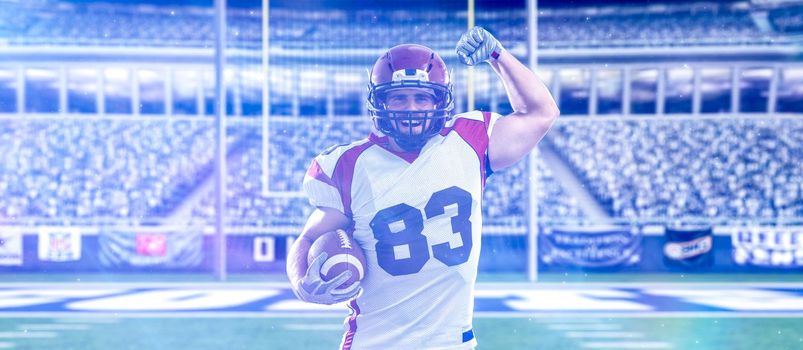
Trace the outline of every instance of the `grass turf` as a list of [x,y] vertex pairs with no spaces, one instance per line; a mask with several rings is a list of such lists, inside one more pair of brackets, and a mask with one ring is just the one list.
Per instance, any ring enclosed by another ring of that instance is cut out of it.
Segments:
[[[803,319],[795,318],[600,318],[588,319],[538,318],[494,318],[476,318],[473,325],[479,341],[478,349],[583,349],[590,343],[621,342],[661,343],[672,349],[708,349],[750,350],[757,349],[790,350],[803,348]],[[57,330],[54,337],[35,337],[18,339],[2,338],[0,342],[12,342],[17,349],[63,349],[68,350],[119,349],[143,350],[156,349],[235,350],[258,349],[336,349],[340,343],[342,318],[323,318],[155,318],[87,319],[88,329]],[[41,335],[41,331],[32,330],[38,325],[45,324],[69,325],[83,324],[81,319],[17,318],[1,318],[0,333],[27,330],[29,335]],[[593,333],[551,329],[554,324],[574,325],[603,324],[618,332],[631,334],[620,339],[606,338],[577,338],[578,334]]]

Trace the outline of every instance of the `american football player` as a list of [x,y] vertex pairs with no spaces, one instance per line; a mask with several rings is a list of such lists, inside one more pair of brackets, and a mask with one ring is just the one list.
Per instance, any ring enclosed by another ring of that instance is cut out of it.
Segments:
[[[424,46],[409,44],[392,47],[378,59],[371,70],[367,106],[373,122],[373,131],[367,137],[347,145],[335,147],[313,159],[304,180],[303,188],[315,209],[289,253],[287,271],[294,290],[301,300],[325,304],[348,302],[352,312],[346,320],[346,331],[341,345],[343,349],[471,349],[477,344],[472,327],[474,301],[473,292],[479,259],[482,222],[480,206],[486,177],[523,159],[545,135],[560,113],[548,90],[537,76],[510,53],[486,29],[475,27],[461,36],[456,47],[457,57],[466,65],[489,64],[504,84],[513,112],[505,117],[490,112],[474,111],[455,115],[452,85],[446,65],[438,54]],[[321,280],[319,270],[325,256],[320,256],[308,265],[306,259],[311,243],[322,234],[337,229],[346,229],[365,252],[367,269],[358,289],[339,289],[339,284],[350,276],[348,271],[328,282]]]

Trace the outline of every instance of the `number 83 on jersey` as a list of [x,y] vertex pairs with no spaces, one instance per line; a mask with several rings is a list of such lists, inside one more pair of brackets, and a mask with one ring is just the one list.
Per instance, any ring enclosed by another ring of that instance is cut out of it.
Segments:
[[[439,261],[448,266],[454,266],[467,262],[473,245],[472,238],[471,208],[473,199],[470,193],[458,187],[454,186],[433,193],[427,202],[423,211],[407,204],[401,203],[378,211],[370,223],[374,237],[377,241],[375,248],[379,265],[388,273],[395,276],[411,274],[419,272],[431,257],[427,238],[423,233],[426,220],[430,220],[445,214],[448,206],[457,205],[457,214],[451,218],[451,228],[453,234],[459,234],[463,245],[452,249],[447,242],[432,245],[432,256]],[[401,221],[404,228],[394,233],[391,229],[391,225]],[[403,246],[407,248],[410,256],[398,258],[396,252],[404,250]]]

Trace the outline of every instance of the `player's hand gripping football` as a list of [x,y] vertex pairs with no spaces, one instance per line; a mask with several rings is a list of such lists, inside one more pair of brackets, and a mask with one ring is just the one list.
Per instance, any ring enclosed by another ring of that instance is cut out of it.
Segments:
[[320,271],[322,266],[328,257],[326,253],[321,253],[312,262],[308,268],[305,276],[297,282],[297,285],[293,289],[299,299],[307,302],[330,305],[349,300],[357,296],[361,290],[358,281],[345,289],[335,289],[351,277],[351,271],[345,271],[329,281],[324,281],[321,277]]
[[457,44],[456,48],[456,52],[459,58],[464,64],[472,66],[484,61],[489,61],[497,59],[504,49],[499,41],[491,34],[480,26],[476,26],[463,34]]

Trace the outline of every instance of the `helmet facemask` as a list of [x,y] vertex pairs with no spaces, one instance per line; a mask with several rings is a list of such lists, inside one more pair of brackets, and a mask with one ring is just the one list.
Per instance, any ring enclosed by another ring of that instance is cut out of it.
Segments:
[[[399,71],[394,74],[394,81],[375,85],[369,82],[368,109],[377,130],[392,138],[404,151],[416,151],[421,149],[429,139],[438,134],[452,115],[454,108],[454,102],[451,90],[451,84],[443,84],[426,81],[426,72],[409,69],[404,69],[405,72]],[[425,89],[433,95],[435,108],[426,110],[396,110],[388,109],[386,105],[386,98],[389,92],[399,89]],[[420,132],[414,132],[419,123],[422,127]]]

